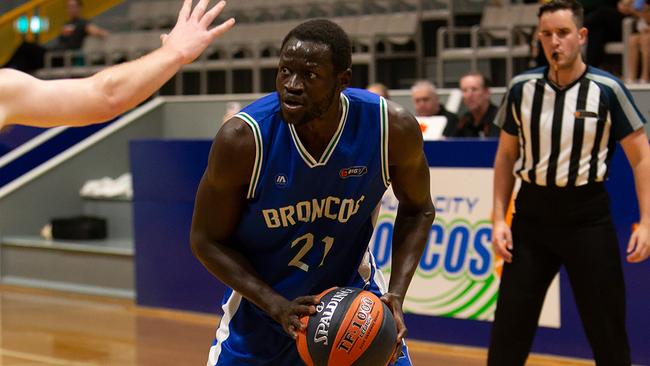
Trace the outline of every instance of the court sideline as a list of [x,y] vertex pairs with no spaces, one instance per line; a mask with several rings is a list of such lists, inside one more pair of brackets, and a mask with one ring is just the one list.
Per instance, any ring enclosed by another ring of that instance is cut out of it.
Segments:
[[[151,366],[205,365],[209,344],[219,317],[187,312],[146,308],[135,306],[133,301],[0,285],[0,366],[33,366],[42,365],[81,366],[128,365]],[[485,364],[486,351],[482,349],[412,341],[409,344],[414,365],[476,366]],[[527,365],[533,366],[562,365],[589,365],[593,363],[577,360],[533,355]]]

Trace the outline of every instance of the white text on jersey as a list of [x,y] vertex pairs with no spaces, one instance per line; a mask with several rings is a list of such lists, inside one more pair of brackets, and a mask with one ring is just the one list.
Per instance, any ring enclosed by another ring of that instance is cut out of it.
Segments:
[[296,204],[283,207],[276,209],[266,209],[262,211],[267,227],[272,228],[287,227],[295,225],[299,222],[309,223],[321,218],[325,218],[345,223],[354,215],[358,212],[359,208],[365,197],[363,195],[357,200],[347,198],[343,199],[331,196],[323,199],[313,199],[310,201],[301,201]]

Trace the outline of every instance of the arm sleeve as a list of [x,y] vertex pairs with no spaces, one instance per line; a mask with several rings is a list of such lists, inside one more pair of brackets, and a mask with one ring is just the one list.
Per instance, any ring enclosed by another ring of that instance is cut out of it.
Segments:
[[629,91],[622,83],[618,82],[612,87],[608,91],[609,108],[612,126],[612,134],[616,141],[619,141],[628,135],[644,126],[645,119],[636,106]]
[[512,87],[504,97],[494,119],[493,123],[507,133],[511,135],[517,136],[519,133],[519,128],[515,120],[515,116],[513,114],[513,106],[515,102],[513,99],[513,90]]

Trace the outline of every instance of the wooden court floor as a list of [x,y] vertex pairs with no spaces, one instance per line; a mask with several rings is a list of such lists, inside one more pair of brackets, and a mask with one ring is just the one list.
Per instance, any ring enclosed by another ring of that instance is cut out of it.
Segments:
[[[50,365],[73,366],[107,365],[124,366],[135,365],[150,366],[166,366],[205,365],[208,348],[213,338],[218,316],[138,307],[131,301],[29,289],[10,286],[0,286],[0,366],[33,366]],[[476,366],[485,364],[486,351],[481,349],[411,341],[409,343],[413,365]],[[527,365],[535,366],[550,365],[589,365],[593,363],[577,360],[532,356]]]

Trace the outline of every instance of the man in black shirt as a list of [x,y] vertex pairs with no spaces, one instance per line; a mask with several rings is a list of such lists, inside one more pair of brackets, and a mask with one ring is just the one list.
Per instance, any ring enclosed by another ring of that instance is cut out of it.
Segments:
[[498,137],[500,129],[492,123],[496,115],[498,108],[490,102],[489,80],[479,72],[469,72],[460,78],[460,87],[462,94],[464,104],[468,111],[460,117],[459,121],[453,128],[449,130],[449,137]]
[[82,17],[81,16],[82,0],[68,0],[67,4],[67,8],[69,19],[63,27],[54,50],[77,50],[82,48],[85,37],[89,35],[104,38],[108,36],[109,32],[91,23]]
[[458,116],[455,114],[446,110],[439,102],[439,97],[437,94],[435,86],[429,80],[417,80],[411,88],[411,97],[415,111],[414,115],[417,117],[424,117],[439,116],[446,117],[447,123],[443,132],[444,136],[449,137],[451,132],[458,123]]
[[[56,42],[50,49],[55,51],[78,50],[82,48],[84,39],[89,35],[104,38],[110,34],[108,31],[93,24],[81,17],[81,10],[82,4],[81,0],[68,0],[67,5],[67,10],[69,19],[62,28],[61,33]],[[16,50],[8,62],[3,67],[13,68],[28,73],[32,73],[44,66],[44,57],[47,49],[38,43],[32,42],[24,41]],[[53,60],[53,66],[63,66],[63,61],[60,57]]]

